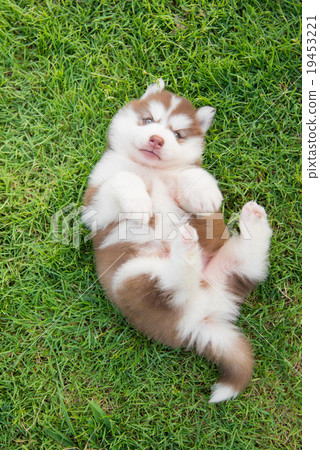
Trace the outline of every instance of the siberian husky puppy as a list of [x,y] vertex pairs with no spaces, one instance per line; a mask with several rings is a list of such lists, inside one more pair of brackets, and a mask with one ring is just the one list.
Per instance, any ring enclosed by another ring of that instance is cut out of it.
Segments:
[[236,397],[248,383],[252,375],[253,363],[251,346],[235,324],[241,304],[252,288],[266,277],[268,265],[268,251],[272,234],[264,209],[253,201],[246,203],[242,209],[239,222],[240,234],[229,237],[219,210],[223,199],[216,180],[200,166],[204,145],[204,136],[212,121],[216,109],[207,106],[196,109],[188,100],[165,90],[163,79],[150,85],[142,97],[125,105],[112,120],[109,131],[109,147],[91,173],[85,195],[83,221],[92,230],[96,264],[99,279],[107,295],[133,326],[146,335],[171,347],[194,348],[199,354],[216,363],[221,371],[222,377],[214,386],[210,402],[218,402]]

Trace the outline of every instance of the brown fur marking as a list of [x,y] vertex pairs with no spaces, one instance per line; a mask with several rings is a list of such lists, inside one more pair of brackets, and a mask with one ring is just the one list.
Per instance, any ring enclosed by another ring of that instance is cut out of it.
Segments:
[[149,105],[150,101],[157,101],[162,103],[167,110],[170,106],[172,97],[175,95],[167,91],[163,91],[161,92],[157,92],[153,94],[148,95],[146,98],[142,99],[134,100],[129,103],[136,113],[140,115],[142,119],[143,118],[149,118],[150,116]]
[[96,267],[100,282],[102,286],[107,294],[107,296],[111,296],[111,285],[114,273],[120,266],[130,259],[136,256],[138,252],[138,246],[134,244],[126,242],[120,242],[101,249],[97,246],[94,237],[95,253],[95,257]]
[[101,245],[103,241],[118,225],[118,223],[117,222],[113,222],[111,223],[103,229],[97,230],[92,238],[93,244],[96,249]]
[[256,287],[257,283],[251,280],[247,277],[236,273],[233,273],[228,276],[226,284],[228,291],[233,294],[237,297],[240,302],[244,301],[250,292]]
[[173,111],[170,115],[184,114],[188,116],[193,120],[193,124],[184,131],[187,132],[187,137],[190,136],[203,136],[203,132],[201,129],[200,124],[197,118],[196,114],[196,110],[190,101],[185,98],[181,98],[181,101]]
[[176,95],[172,93],[165,90],[148,95],[146,98],[132,101],[130,104],[134,111],[139,115],[141,119],[148,118],[151,116],[149,109],[149,103],[152,101],[156,101],[162,103],[166,109],[169,109],[171,104],[172,98],[179,98],[180,102],[177,106],[172,112],[170,116],[179,114],[183,114],[187,115],[191,118],[193,122],[191,126],[185,129],[184,128],[185,137],[194,136],[204,136],[202,131],[198,120],[196,116],[196,110],[190,101],[185,98]]
[[84,206],[89,206],[93,199],[93,196],[97,193],[98,189],[97,187],[91,186],[89,185],[86,190],[84,195],[84,199],[83,200]]
[[227,242],[229,234],[223,219],[221,213],[214,213],[209,216],[198,216],[192,215],[190,221],[189,220],[190,225],[196,229],[198,234],[200,246],[208,256],[212,256],[215,252]]
[[140,276],[126,280],[113,296],[113,300],[123,314],[134,327],[151,338],[161,342],[171,347],[178,348],[181,344],[181,340],[177,336],[177,326],[180,316],[179,312],[170,307],[170,301],[173,294],[169,291],[163,291],[159,288],[157,279],[151,279],[147,273]]

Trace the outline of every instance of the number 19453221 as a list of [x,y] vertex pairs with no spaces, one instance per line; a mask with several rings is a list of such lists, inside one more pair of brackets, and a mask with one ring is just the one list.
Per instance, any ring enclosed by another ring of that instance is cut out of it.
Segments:
[[307,29],[306,33],[307,55],[307,66],[306,73],[316,73],[316,50],[317,52],[316,43],[317,45],[316,36],[316,16],[312,16],[314,17],[307,17],[306,19],[307,23],[306,25]]

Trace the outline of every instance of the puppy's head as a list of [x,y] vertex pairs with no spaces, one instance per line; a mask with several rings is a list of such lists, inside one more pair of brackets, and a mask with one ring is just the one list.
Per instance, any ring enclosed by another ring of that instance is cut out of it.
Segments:
[[164,89],[164,82],[160,79],[158,83],[150,85],[140,99],[132,101],[120,110],[113,119],[109,132],[109,145],[115,151],[121,153],[138,163],[153,167],[166,168],[199,163],[204,147],[204,135],[210,126],[216,110],[208,106],[197,109],[186,99],[178,96]]

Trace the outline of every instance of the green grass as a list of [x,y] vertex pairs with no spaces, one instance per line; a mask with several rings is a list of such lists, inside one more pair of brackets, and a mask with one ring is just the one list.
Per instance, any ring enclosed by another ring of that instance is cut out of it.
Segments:
[[[301,449],[300,398],[301,197],[300,138],[300,3],[293,0],[203,1],[90,0],[68,1],[0,0],[0,80],[1,222],[2,232],[1,287],[2,291],[0,381],[0,447],[7,449],[154,449]],[[106,132],[111,117],[126,101],[142,94],[147,84],[161,77],[165,80],[169,89],[192,100],[196,106],[212,105],[218,108],[214,123],[208,134],[204,164],[218,179],[225,198],[225,214],[228,219],[248,200],[255,199],[266,207],[274,233],[271,250],[270,277],[249,297],[239,323],[252,342],[256,361],[253,381],[237,400],[217,405],[208,405],[210,388],[219,375],[216,369],[195,354],[182,350],[173,350],[148,340],[132,329],[104,297],[95,273],[91,243],[86,241],[87,231],[81,226],[78,249],[74,247],[71,238],[55,239],[51,218],[61,209],[71,204],[70,212],[80,207],[88,175],[106,147]]]

